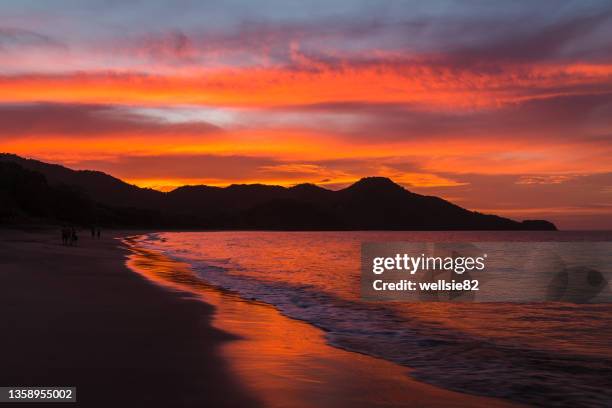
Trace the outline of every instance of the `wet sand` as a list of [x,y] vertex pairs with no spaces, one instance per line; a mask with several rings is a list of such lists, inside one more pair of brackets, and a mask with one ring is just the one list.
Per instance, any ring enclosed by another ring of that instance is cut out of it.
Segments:
[[[76,386],[78,404],[44,404],[44,406],[129,407],[231,406],[239,407],[260,406],[260,402],[238,382],[220,353],[221,346],[232,340],[232,336],[211,326],[213,307],[152,285],[125,267],[126,250],[113,237],[124,233],[105,234],[100,241],[94,240],[86,233],[82,233],[77,247],[61,246],[59,231],[26,232],[0,229],[0,386]],[[29,405],[21,403],[14,406],[24,407]]]
[[178,293],[191,293],[194,297],[214,306],[213,325],[223,331],[236,335],[239,339],[222,344],[220,352],[239,382],[268,407],[504,407],[517,405],[497,399],[469,395],[446,390],[416,381],[409,376],[409,369],[380,359],[331,347],[325,341],[324,332],[308,324],[285,317],[271,306],[257,302],[244,300],[234,294],[218,290],[200,281],[187,264],[172,260],[162,254],[139,247],[134,241],[126,238],[125,242],[133,251],[128,263],[129,268],[141,274],[152,282]]

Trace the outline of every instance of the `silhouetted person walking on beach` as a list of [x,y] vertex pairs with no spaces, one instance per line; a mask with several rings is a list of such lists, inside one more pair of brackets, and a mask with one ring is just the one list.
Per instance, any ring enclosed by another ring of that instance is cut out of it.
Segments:
[[78,238],[77,232],[75,227],[71,227],[63,226],[61,229],[62,245],[70,246],[74,246],[77,244]]
[[76,231],[76,230],[73,226],[70,231],[70,240],[71,246],[73,246],[77,244],[78,237]]
[[68,245],[71,236],[71,232],[70,229],[65,226],[62,226],[61,233],[62,241],[62,245]]
[[98,227],[96,231],[97,239],[99,240],[101,237],[101,229],[99,228]]

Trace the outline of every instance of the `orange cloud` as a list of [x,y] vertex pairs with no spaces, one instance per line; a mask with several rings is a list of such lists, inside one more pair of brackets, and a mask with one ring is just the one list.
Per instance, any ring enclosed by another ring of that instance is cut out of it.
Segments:
[[0,102],[27,102],[46,101],[80,103],[105,103],[135,105],[166,105],[188,104],[243,107],[268,107],[343,102],[394,103],[414,104],[429,108],[467,109],[498,106],[530,99],[545,98],[562,95],[579,95],[586,92],[593,93],[593,86],[599,84],[599,92],[612,91],[612,65],[580,64],[561,65],[509,66],[499,72],[489,73],[411,63],[399,64],[380,63],[309,70],[276,67],[266,68],[229,68],[177,76],[162,76],[112,72],[53,75],[29,75],[7,76],[0,78]]
[[[611,170],[607,155],[611,150],[596,144],[581,144],[575,141],[552,144],[547,140],[534,139],[530,143],[505,137],[446,138],[439,139],[413,138],[405,140],[379,141],[374,137],[356,144],[351,138],[332,133],[315,132],[294,128],[228,130],[207,138],[197,134],[170,134],[166,137],[153,138],[145,134],[102,135],[95,137],[78,139],[76,144],[74,137],[47,135],[0,140],[0,150],[68,163],[94,157],[100,159],[112,160],[124,156],[142,156],[212,154],[222,156],[241,155],[247,157],[271,157],[287,163],[275,169],[286,173],[317,173],[317,168],[300,164],[307,161],[363,159],[379,160],[383,165],[409,159],[419,163],[424,172],[430,174],[448,173],[513,174],[531,173],[548,174],[597,172]],[[419,184],[453,185],[451,181],[439,179],[422,180]],[[367,169],[398,179],[401,175],[388,173],[388,169],[383,166]],[[267,172],[274,167],[266,167]]]

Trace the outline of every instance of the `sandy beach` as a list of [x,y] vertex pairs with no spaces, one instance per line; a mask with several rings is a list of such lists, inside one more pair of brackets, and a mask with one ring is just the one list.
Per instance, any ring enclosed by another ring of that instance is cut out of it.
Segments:
[[270,306],[243,300],[211,288],[195,279],[186,265],[136,248],[130,251],[115,238],[135,234],[127,231],[107,233],[98,242],[82,232],[78,247],[63,247],[57,231],[28,232],[5,230],[0,233],[0,290],[2,302],[0,317],[4,323],[4,334],[0,340],[3,367],[0,380],[1,385],[55,385],[76,386],[79,406],[170,406],[367,407],[378,406],[463,407],[515,406],[504,401],[449,391],[413,380],[409,369],[385,361],[335,348],[326,344],[321,330],[307,324],[286,318]]
[[92,239],[83,231],[77,247],[62,247],[58,231],[23,232],[3,229],[0,233],[0,318],[3,330],[0,339],[1,360],[0,384],[4,386],[76,386],[78,405],[90,407],[133,406],[231,406],[240,407],[261,405],[229,375],[226,364],[217,352],[220,345],[232,338],[211,326],[212,307],[204,303],[184,298],[148,283],[125,267],[125,251],[113,237],[120,233],[104,234],[100,241]]

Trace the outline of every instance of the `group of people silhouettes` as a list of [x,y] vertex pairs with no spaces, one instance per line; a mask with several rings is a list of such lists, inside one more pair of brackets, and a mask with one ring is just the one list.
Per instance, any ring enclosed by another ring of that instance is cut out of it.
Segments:
[[92,226],[91,229],[91,237],[94,238],[100,239],[101,237],[101,229],[98,227]]
[[[77,245],[78,240],[77,229],[73,226],[62,226],[61,231],[62,244],[68,246],[73,246]],[[91,237],[95,239],[101,239],[101,228],[93,226],[91,228]]]
[[63,245],[72,246],[76,245],[78,240],[77,232],[75,227],[71,227],[63,226],[61,230],[62,243]]

